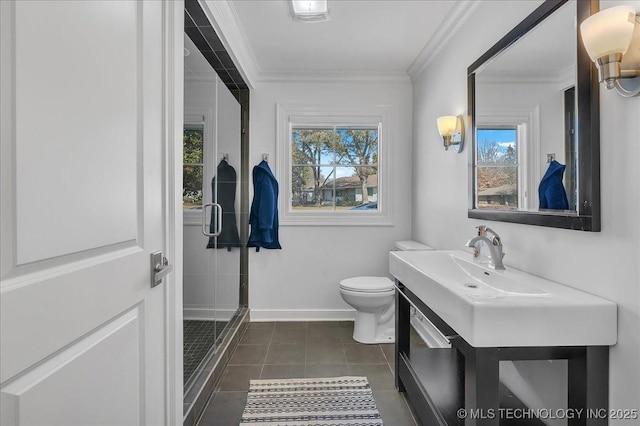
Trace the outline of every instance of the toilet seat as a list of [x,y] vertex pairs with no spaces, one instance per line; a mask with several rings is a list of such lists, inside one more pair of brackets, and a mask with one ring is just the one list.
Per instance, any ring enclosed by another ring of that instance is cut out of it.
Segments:
[[361,277],[356,277],[347,279],[340,281],[340,288],[350,291],[368,293],[380,293],[387,292],[394,289],[394,282],[387,277],[377,277],[363,276]]

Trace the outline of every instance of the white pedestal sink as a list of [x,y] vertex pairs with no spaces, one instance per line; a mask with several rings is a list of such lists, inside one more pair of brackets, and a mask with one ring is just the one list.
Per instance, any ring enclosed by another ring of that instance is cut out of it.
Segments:
[[498,271],[473,261],[471,253],[460,250],[445,251],[422,251],[390,252],[389,265],[390,273],[421,300],[473,347],[579,346],[611,346],[617,342],[617,304],[585,292],[508,267],[504,270]]

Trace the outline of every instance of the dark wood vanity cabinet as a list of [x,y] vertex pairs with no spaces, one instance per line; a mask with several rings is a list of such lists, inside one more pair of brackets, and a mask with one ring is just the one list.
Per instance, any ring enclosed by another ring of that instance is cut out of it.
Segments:
[[[472,347],[422,301],[400,282],[396,281],[396,335],[395,368],[396,388],[405,393],[419,421],[424,426],[458,425],[463,426],[545,425],[541,418],[566,418],[569,426],[581,425],[592,426],[608,425],[610,413],[608,406],[609,346],[533,347]],[[563,411],[558,410],[528,409],[499,381],[499,361],[550,360],[565,359],[568,363],[568,408]],[[413,309],[418,311],[451,343],[451,347],[439,348],[411,345],[412,336],[410,321]]]

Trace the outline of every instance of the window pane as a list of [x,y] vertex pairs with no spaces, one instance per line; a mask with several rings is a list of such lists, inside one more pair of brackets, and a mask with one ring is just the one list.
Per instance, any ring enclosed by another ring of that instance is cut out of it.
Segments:
[[203,187],[203,166],[183,166],[183,209],[189,209],[196,208],[202,205]]
[[292,166],[291,195],[291,204],[293,210],[333,210],[334,193],[333,191],[334,167],[306,166]]
[[183,162],[186,164],[203,164],[203,129],[201,125],[200,127],[193,127],[185,128],[183,132]]
[[340,104],[337,108],[284,106],[278,106],[278,134],[285,137],[278,143],[284,143],[283,147],[289,154],[284,156],[282,167],[278,167],[278,176],[281,182],[281,196],[280,223],[284,225],[380,225],[391,225],[390,210],[384,200],[387,176],[381,166],[387,167],[387,163],[379,155],[386,155],[387,143],[385,126],[390,117],[390,108],[372,105],[355,108]]
[[487,167],[477,166],[478,204],[477,208],[500,209],[506,210],[518,208],[518,193],[517,166]]
[[478,165],[500,164],[518,164],[517,157],[517,134],[516,129],[477,129],[477,161]]
[[344,165],[348,164],[353,165],[368,165],[377,164],[378,156],[378,132],[377,128],[337,128],[338,139],[335,147],[336,159],[336,163]]
[[297,165],[332,164],[334,160],[332,147],[335,136],[333,129],[321,128],[293,128],[291,137],[292,145],[291,149],[292,153],[292,164]]
[[377,167],[355,167],[354,170],[355,170],[353,178],[352,178],[356,185],[353,190],[354,192],[355,205],[350,208],[353,210],[369,210],[378,211],[378,180]]

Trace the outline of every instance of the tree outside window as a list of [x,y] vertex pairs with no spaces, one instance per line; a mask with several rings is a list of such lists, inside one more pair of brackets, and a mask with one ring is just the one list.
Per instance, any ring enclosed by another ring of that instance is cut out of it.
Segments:
[[476,159],[477,165],[477,208],[484,208],[510,210],[518,208],[518,152],[517,129],[513,127],[486,127],[477,129]]
[[183,132],[183,209],[187,210],[202,207],[203,191],[204,159],[203,155],[204,139],[204,125],[185,125]]
[[319,125],[321,126],[292,126],[291,135],[291,206],[293,210],[347,210],[366,204],[374,210],[377,208],[378,194],[378,126]]

